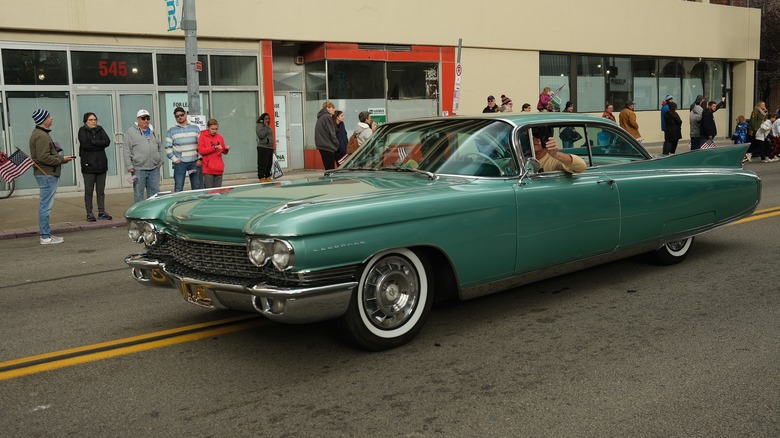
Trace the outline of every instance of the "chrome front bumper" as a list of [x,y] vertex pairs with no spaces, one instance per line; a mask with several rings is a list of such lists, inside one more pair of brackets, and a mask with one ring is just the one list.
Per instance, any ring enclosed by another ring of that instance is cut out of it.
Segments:
[[263,284],[258,284],[248,287],[240,285],[211,282],[178,275],[167,271],[164,263],[143,253],[126,256],[125,262],[130,266],[133,277],[140,283],[150,286],[168,287],[179,290],[185,300],[193,304],[214,309],[228,309],[260,313],[272,320],[285,323],[308,323],[322,321],[339,317],[345,313],[357,282],[347,282],[325,286],[290,288],[280,288]]

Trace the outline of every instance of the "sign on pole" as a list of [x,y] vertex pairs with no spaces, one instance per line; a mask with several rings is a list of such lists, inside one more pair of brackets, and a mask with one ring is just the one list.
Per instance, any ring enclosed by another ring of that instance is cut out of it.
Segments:
[[167,24],[168,26],[168,31],[174,31],[178,29],[180,25],[182,17],[182,8],[181,2],[184,0],[165,0]]
[[457,62],[455,70],[455,78],[454,93],[453,104],[452,111],[453,109],[453,114],[457,114],[458,112],[460,96],[460,91],[462,71],[462,64]]

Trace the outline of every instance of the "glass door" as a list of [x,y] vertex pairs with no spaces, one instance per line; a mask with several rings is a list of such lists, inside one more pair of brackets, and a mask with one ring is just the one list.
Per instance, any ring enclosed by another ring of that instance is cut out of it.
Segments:
[[106,150],[108,161],[108,169],[106,181],[106,188],[132,187],[126,179],[126,173],[122,155],[122,150],[124,142],[124,132],[136,122],[136,114],[139,109],[147,109],[155,120],[154,115],[153,94],[134,94],[118,92],[92,92],[76,94],[76,121],[77,125],[75,132],[83,125],[83,115],[87,112],[92,112],[96,114],[98,119],[98,124],[102,126],[111,140],[111,144]]

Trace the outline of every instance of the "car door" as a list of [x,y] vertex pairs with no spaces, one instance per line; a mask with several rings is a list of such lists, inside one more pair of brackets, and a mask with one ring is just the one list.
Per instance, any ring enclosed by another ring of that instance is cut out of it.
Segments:
[[[518,254],[516,260],[516,274],[607,253],[615,249],[618,243],[620,234],[620,210],[619,197],[613,181],[598,168],[590,167],[580,174],[571,174],[560,171],[535,173],[527,175],[514,185],[516,198],[518,239]],[[578,148],[564,150],[581,156],[589,164],[588,143],[586,138]],[[552,132],[561,132],[556,128]]]

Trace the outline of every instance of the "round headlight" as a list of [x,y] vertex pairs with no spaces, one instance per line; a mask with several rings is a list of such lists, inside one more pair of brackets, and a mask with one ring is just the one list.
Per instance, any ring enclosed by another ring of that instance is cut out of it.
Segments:
[[267,262],[270,254],[269,249],[269,244],[259,239],[250,239],[248,246],[248,256],[251,262],[255,265],[259,267],[264,266]]
[[293,257],[293,252],[292,248],[288,242],[278,240],[273,243],[273,252],[272,261],[275,267],[279,270],[284,270],[292,265]]
[[149,223],[144,223],[141,228],[143,238],[145,245],[154,245],[157,241],[157,235],[155,229],[153,225]]
[[134,221],[128,221],[128,236],[133,242],[137,243],[141,243],[142,234],[141,227],[141,223]]

